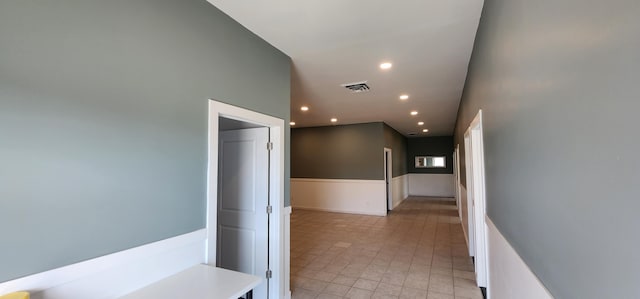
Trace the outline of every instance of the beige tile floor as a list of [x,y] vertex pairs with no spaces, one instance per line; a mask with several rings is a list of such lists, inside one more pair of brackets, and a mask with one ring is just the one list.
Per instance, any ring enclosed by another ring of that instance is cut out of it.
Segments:
[[469,256],[454,201],[420,197],[410,197],[385,217],[322,212],[294,209],[291,218],[291,288],[294,299],[311,298],[416,298],[439,299],[472,299],[483,298],[475,283],[472,262]]

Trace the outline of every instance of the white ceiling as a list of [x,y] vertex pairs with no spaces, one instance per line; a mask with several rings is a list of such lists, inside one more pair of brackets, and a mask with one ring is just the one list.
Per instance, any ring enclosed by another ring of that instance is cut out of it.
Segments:
[[[393,1],[336,0],[314,1],[286,0],[261,1],[251,0],[208,0],[213,4],[250,30],[291,57],[292,69],[291,120],[296,122],[296,127],[322,126],[331,125],[330,118],[336,117],[339,124],[346,124],[383,121],[406,136],[413,132],[419,132],[419,136],[431,136],[452,135],[482,6],[484,0],[415,0]],[[366,80],[371,88],[369,92],[353,93],[339,85]],[[379,69],[379,64],[385,61],[393,62],[393,67],[386,71]],[[398,98],[403,92],[411,96],[403,102]],[[305,104],[310,110],[302,113],[299,108]],[[409,116],[410,110],[418,110],[418,116]],[[430,130],[428,134],[421,133],[422,127]],[[416,124],[421,120],[426,124],[420,127]]]

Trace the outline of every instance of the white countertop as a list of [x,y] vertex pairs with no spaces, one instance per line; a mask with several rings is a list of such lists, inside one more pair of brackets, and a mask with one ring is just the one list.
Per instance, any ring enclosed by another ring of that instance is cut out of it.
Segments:
[[200,299],[237,299],[258,285],[262,279],[256,276],[215,267],[207,265],[197,265],[188,269],[154,283],[122,297],[120,299],[175,299],[179,298]]

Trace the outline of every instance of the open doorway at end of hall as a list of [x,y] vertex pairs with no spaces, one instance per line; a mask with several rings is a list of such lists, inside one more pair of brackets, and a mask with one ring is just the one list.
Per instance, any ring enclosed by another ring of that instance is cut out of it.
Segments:
[[387,202],[387,214],[394,208],[393,195],[393,187],[392,180],[393,176],[392,171],[393,167],[392,162],[393,158],[392,157],[392,149],[388,148],[384,148],[384,170],[386,202]]

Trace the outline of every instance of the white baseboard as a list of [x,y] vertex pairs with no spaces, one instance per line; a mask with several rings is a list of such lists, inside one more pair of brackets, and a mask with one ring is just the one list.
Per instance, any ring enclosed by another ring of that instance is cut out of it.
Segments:
[[387,210],[385,180],[352,180],[330,179],[291,179],[291,204],[293,208],[327,211],[332,212],[361,214],[382,216],[386,215]]
[[408,190],[408,174],[392,178],[392,197],[393,202],[392,209],[393,209],[403,202],[407,198],[409,193]]
[[454,197],[455,195],[453,179],[454,179],[453,174],[428,174],[410,173],[408,178],[409,194],[411,196],[447,197]]
[[488,216],[485,218],[487,226],[488,244],[489,274],[488,285],[488,298],[495,299],[507,299],[511,298],[528,299],[552,299],[553,297],[526,264],[500,232]]
[[18,291],[27,291],[32,293],[31,299],[57,299],[90,298],[94,299],[107,298],[116,298],[197,264],[204,262],[205,252],[206,229],[201,229],[193,232],[89,260],[10,281],[0,284],[0,294]]

